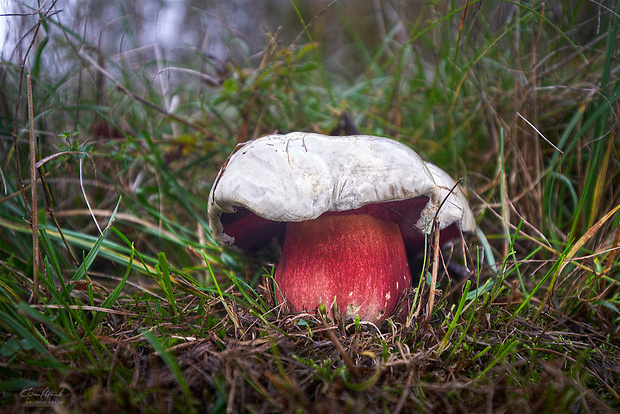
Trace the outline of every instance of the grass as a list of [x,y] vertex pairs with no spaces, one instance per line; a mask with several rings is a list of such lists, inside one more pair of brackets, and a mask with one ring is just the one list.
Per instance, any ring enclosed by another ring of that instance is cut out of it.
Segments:
[[[342,3],[336,3],[315,18],[295,2],[296,26],[303,35],[292,44],[275,37],[265,40],[258,57],[232,32],[220,32],[232,51],[228,62],[219,62],[186,45],[183,54],[163,55],[157,46],[140,45],[136,24],[121,18],[125,42],[115,50],[83,37],[78,26],[69,26],[53,2],[35,10],[21,3],[19,54],[4,51],[0,76],[0,401],[11,413],[50,408],[75,412],[105,411],[329,412],[614,412],[620,409],[620,162],[617,118],[620,111],[619,4],[575,1],[552,5],[497,2],[427,3],[413,17],[407,8],[390,15],[392,4],[384,1],[374,17],[385,24],[372,44]],[[284,314],[272,296],[273,263],[277,263],[277,247],[250,256],[221,247],[210,236],[206,220],[206,199],[217,172],[237,143],[274,131],[304,130],[329,133],[345,109],[363,133],[397,138],[457,177],[462,177],[481,232],[442,256],[468,265],[468,280],[449,279],[440,262],[437,296],[430,300],[425,276],[410,293],[410,320],[390,320],[381,327],[331,322],[320,313]],[[331,48],[322,21],[342,26],[346,42]]]

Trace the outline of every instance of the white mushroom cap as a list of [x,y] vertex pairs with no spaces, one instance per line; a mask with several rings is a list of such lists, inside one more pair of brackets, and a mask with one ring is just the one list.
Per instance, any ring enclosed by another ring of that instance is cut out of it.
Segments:
[[[209,196],[208,205],[209,224],[212,234],[218,241],[233,245],[235,238],[226,233],[221,219],[222,213],[235,213],[238,208],[244,208],[265,219],[276,222],[296,222],[314,219],[328,212],[340,212],[357,209],[371,204],[392,202],[422,197],[413,222],[406,222],[418,232],[424,231],[425,223],[431,223],[441,203],[454,185],[454,181],[444,172],[434,165],[426,163],[409,147],[392,139],[370,136],[326,136],[312,133],[295,132],[284,135],[270,135],[248,142],[233,154],[219,173]],[[460,231],[474,231],[475,221],[463,195],[457,187],[443,205],[438,216],[441,228],[456,224]]]

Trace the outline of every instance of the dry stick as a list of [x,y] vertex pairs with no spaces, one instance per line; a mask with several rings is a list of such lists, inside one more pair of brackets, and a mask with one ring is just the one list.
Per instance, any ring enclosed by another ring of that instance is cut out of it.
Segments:
[[449,191],[448,195],[443,199],[438,208],[433,219],[433,233],[434,237],[433,244],[434,253],[433,264],[433,269],[431,275],[431,283],[429,293],[428,312],[426,321],[430,323],[435,298],[437,277],[439,264],[439,253],[440,245],[439,247],[440,235],[440,225],[438,216],[443,206],[447,201],[449,196],[452,195],[462,179],[461,177]]
[[427,322],[430,322],[432,314],[433,309],[436,290],[436,286],[439,263],[439,239],[440,233],[438,220],[436,217],[434,220],[434,236],[433,247],[434,251],[433,266],[431,277],[431,283],[429,292],[428,311],[427,318]]
[[[20,105],[24,69],[26,60],[29,56],[30,50],[34,47],[39,29],[44,19],[52,15],[51,11],[54,7],[57,0],[54,0],[52,4],[39,19],[35,27],[32,39],[20,63],[20,68],[18,93],[14,111],[15,115],[13,121],[13,138],[15,147],[17,168],[20,185],[21,194],[25,205],[26,213],[30,216],[33,236],[33,301],[37,302],[39,293],[38,284],[39,250],[38,241],[38,220],[36,208],[37,204],[36,189],[36,162],[34,140],[34,121],[32,101],[32,88],[30,71],[29,67],[27,78],[29,120],[31,172],[31,198],[33,211],[29,211],[25,187],[21,173],[17,128],[18,113]],[[41,7],[35,13],[39,13],[47,3],[46,0]]]
[[334,345],[336,349],[340,355],[352,376],[356,379],[359,379],[359,374],[358,369],[347,353],[342,344],[341,344],[333,330],[328,330],[327,334],[329,338]]
[[38,286],[39,282],[38,278],[39,264],[39,251],[38,228],[37,193],[36,143],[34,131],[34,118],[32,88],[30,68],[28,68],[27,81],[27,92],[30,148],[30,164],[31,192],[31,211],[30,218],[32,231],[33,247],[33,301],[38,303],[38,298],[39,290]]

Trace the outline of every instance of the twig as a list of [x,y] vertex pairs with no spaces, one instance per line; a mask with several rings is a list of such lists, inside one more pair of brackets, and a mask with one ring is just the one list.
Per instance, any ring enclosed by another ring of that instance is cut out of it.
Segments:
[[36,142],[34,131],[34,114],[33,105],[32,86],[30,68],[28,68],[27,81],[27,101],[28,105],[30,160],[31,196],[31,210],[30,219],[32,232],[33,252],[32,250],[33,260],[33,299],[35,303],[38,302],[39,288],[38,289],[39,253],[37,194]]
[[431,281],[429,295],[427,321],[430,322],[431,317],[434,305],[434,301],[435,297],[437,277],[439,265],[439,240],[440,232],[438,220],[439,219],[435,218],[433,227],[434,229],[433,252],[434,250],[433,266],[431,276]]
[[[19,138],[17,131],[18,115],[22,96],[23,72],[24,74],[25,63],[28,58],[30,51],[35,45],[39,29],[43,20],[49,17],[50,13],[56,2],[55,0],[38,21],[34,28],[34,33],[31,41],[20,63],[19,81],[18,90],[14,111],[13,124],[13,131],[12,133],[16,155],[16,162],[21,194],[23,199],[27,215],[31,215],[28,209],[28,205],[26,193],[26,187],[23,181],[18,142]],[[35,13],[37,13],[45,7],[47,0],[44,3]],[[36,180],[31,183],[36,185]]]
[[336,336],[333,330],[328,330],[327,334],[329,338],[334,345],[344,362],[352,376],[356,379],[359,379],[359,373],[357,367],[353,362],[340,342]]

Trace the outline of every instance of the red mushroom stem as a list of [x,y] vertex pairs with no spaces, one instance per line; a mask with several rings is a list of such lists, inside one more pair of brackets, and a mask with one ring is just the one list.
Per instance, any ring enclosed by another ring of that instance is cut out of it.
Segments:
[[[398,225],[366,214],[335,214],[322,216],[314,220],[287,223],[285,239],[280,262],[275,273],[278,303],[285,299],[292,311],[312,310],[324,304],[330,313],[333,309],[341,316],[352,317],[356,314],[363,320],[379,323],[392,313],[403,291],[409,287],[411,278],[402,236]],[[338,307],[332,309],[334,302]]]

